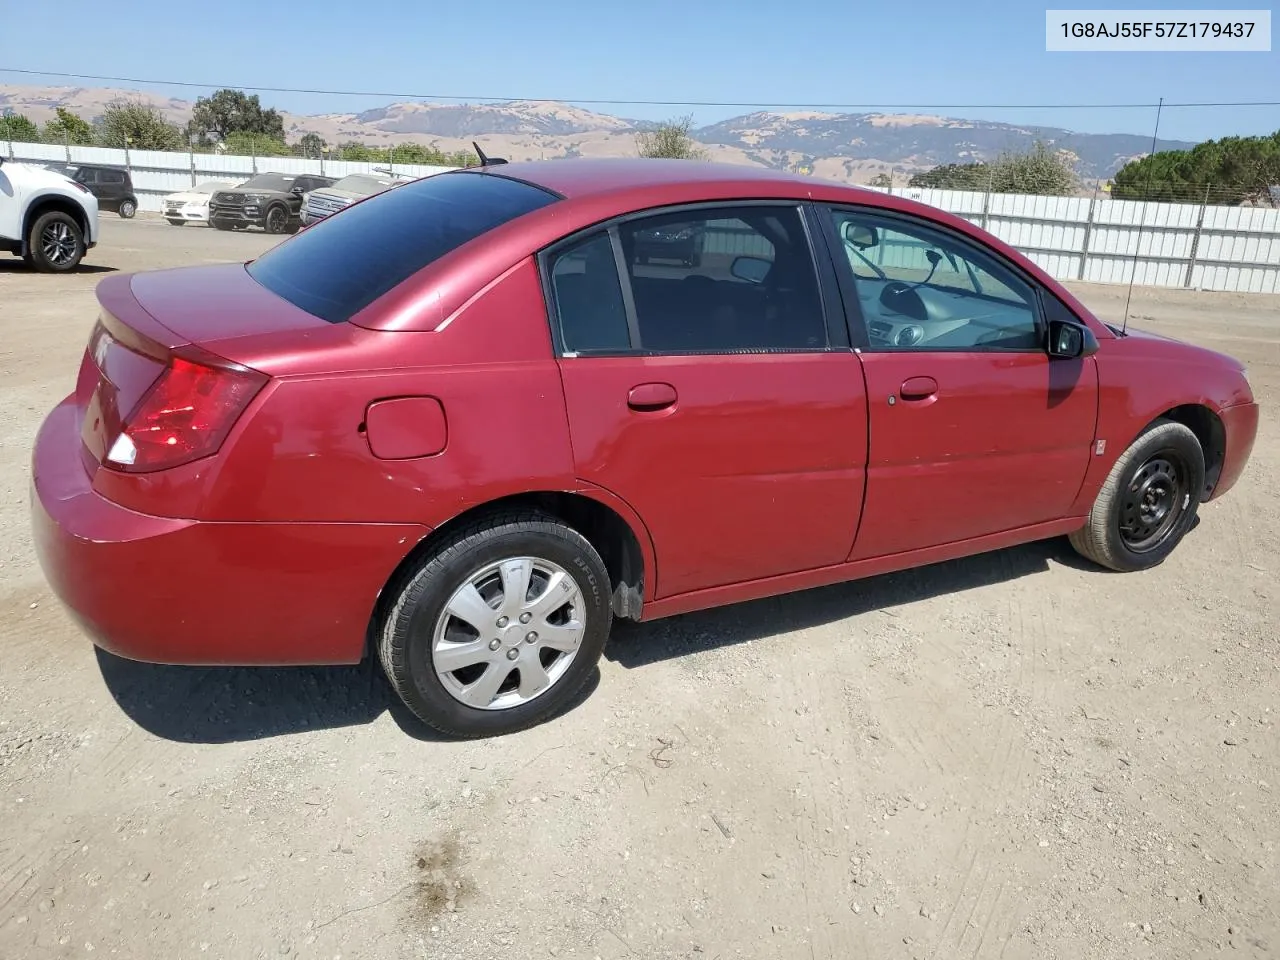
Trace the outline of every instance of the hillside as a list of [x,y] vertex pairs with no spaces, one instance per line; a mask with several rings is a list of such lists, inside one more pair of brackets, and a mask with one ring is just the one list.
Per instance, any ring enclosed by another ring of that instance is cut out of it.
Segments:
[[[1078,170],[1085,178],[1105,177],[1150,149],[1149,138],[1127,134],[1082,134],[1060,129],[922,115],[846,114],[823,112],[755,112],[702,127],[694,131],[713,159],[781,168],[804,168],[820,176],[864,182],[876,173],[893,170],[906,173],[940,164],[992,159],[1005,150],[1024,150],[1039,138],[1076,156]],[[647,124],[559,103],[518,101],[500,104],[395,103],[361,112],[301,115],[284,112],[285,128],[291,140],[313,131],[332,144],[353,140],[381,146],[399,142],[434,143],[444,150],[470,149],[472,139],[481,139],[488,153],[516,159],[635,154],[635,133]],[[185,123],[191,116],[191,101],[116,89],[65,87],[0,86],[0,111],[13,110],[43,125],[61,105],[92,121],[115,97],[137,97],[159,109],[172,123]],[[1189,142],[1161,141],[1160,149],[1190,148]]]

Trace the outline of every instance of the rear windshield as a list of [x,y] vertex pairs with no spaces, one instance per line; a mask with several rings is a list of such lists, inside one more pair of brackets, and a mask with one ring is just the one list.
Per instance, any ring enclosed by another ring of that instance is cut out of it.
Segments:
[[554,202],[557,197],[539,188],[503,177],[468,173],[442,173],[378,194],[320,221],[261,256],[248,267],[249,274],[266,289],[315,316],[334,323],[342,323],[424,267],[471,240],[515,218]]

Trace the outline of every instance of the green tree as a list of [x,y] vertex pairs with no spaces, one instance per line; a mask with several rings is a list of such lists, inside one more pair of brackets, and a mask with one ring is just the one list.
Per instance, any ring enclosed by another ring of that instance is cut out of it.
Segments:
[[139,100],[117,99],[108,104],[103,114],[97,121],[97,139],[104,146],[119,148],[128,146],[134,149],[149,150],[179,150],[185,145],[185,135],[179,127],[167,121],[159,110]]
[[1066,153],[1053,150],[1043,142],[1037,140],[1030,150],[1024,153],[1005,153],[994,162],[992,173],[992,188],[993,192],[1061,196],[1073,194],[1078,189],[1079,179],[1075,171],[1073,162]]
[[326,141],[318,134],[311,131],[302,136],[295,151],[302,156],[309,158],[317,158],[321,157],[327,145]]
[[688,116],[660,123],[655,129],[639,132],[635,138],[639,155],[645,158],[663,158],[701,160],[707,159],[708,153],[691,134],[692,126],[692,116]]
[[264,109],[257,95],[250,95],[235,89],[220,89],[210,96],[198,98],[193,108],[189,129],[194,137],[203,143],[215,140],[226,141],[233,133],[242,133],[262,135],[272,140],[283,142],[285,137],[283,118],[275,109]]
[[991,174],[988,164],[979,162],[963,164],[944,164],[912,175],[908,182],[908,186],[913,188],[963,190],[986,190],[991,181]]
[[1212,202],[1224,204],[1265,201],[1271,203],[1270,187],[1280,183],[1280,130],[1268,136],[1230,137],[1202,143],[1189,150],[1159,151],[1128,163],[1114,176],[1111,195],[1119,199],[1156,200],[1174,202]]
[[1070,195],[1078,189],[1079,180],[1069,155],[1054,150],[1038,140],[1026,153],[1006,153],[990,163],[945,164],[911,176],[908,185],[912,187],[1042,195]]
[[244,156],[288,156],[293,153],[284,141],[267,135],[243,131],[234,131],[225,137],[222,142],[227,153]]
[[93,130],[90,124],[71,111],[60,106],[55,109],[55,118],[45,124],[43,135],[44,140],[49,143],[87,146],[93,143]]
[[882,172],[872,177],[869,182],[869,186],[881,188],[889,188],[893,186],[893,180],[890,174]]
[[0,117],[0,140],[34,143],[40,142],[40,134],[38,126],[25,115],[9,112]]

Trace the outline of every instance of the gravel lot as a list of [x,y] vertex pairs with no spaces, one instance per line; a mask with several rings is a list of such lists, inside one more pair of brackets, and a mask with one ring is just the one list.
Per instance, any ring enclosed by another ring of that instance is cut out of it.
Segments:
[[[83,272],[66,278],[29,275],[15,258],[0,265],[0,960],[101,956],[133,958],[694,958],[1174,958],[1274,956],[1280,949],[1280,705],[1277,680],[1280,511],[1266,482],[1280,471],[1280,298],[1134,291],[1133,323],[1239,355],[1266,410],[1251,468],[1232,495],[1202,510],[1203,522],[1168,563],[1147,575],[1111,575],[1086,567],[1058,541],[619,631],[588,698],[560,720],[518,736],[467,745],[439,742],[402,712],[371,668],[241,670],[138,665],[95,653],[46,589],[28,541],[29,447],[43,413],[70,389],[95,313],[93,288],[106,272],[251,257],[275,238],[109,218]],[[1125,290],[1080,288],[1104,317],[1120,318]]]

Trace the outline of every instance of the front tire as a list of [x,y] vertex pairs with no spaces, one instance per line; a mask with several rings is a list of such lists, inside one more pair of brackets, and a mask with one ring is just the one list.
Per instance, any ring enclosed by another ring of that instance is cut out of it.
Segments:
[[68,214],[58,211],[52,211],[39,216],[34,222],[28,235],[28,252],[25,257],[29,265],[40,272],[57,273],[69,272],[79,265],[86,251],[83,233],[78,223]]
[[1194,433],[1185,425],[1161,418],[1149,427],[1118,459],[1099,493],[1084,527],[1070,535],[1069,540],[1076,552],[1102,566],[1122,573],[1153,568],[1165,560],[1195,523],[1201,493],[1205,484],[1204,453]]
[[559,713],[578,695],[597,664],[610,631],[612,616],[608,573],[597,551],[577,532],[543,513],[502,513],[462,529],[389,589],[392,605],[379,627],[378,653],[387,676],[399,696],[417,717],[446,735],[464,738],[501,735],[536,725]]
[[182,219],[168,219],[168,223],[174,226],[181,227],[186,225],[186,221]]
[[265,232],[269,234],[276,235],[284,233],[287,227],[289,219],[288,211],[284,207],[276,205],[268,209],[263,224]]

